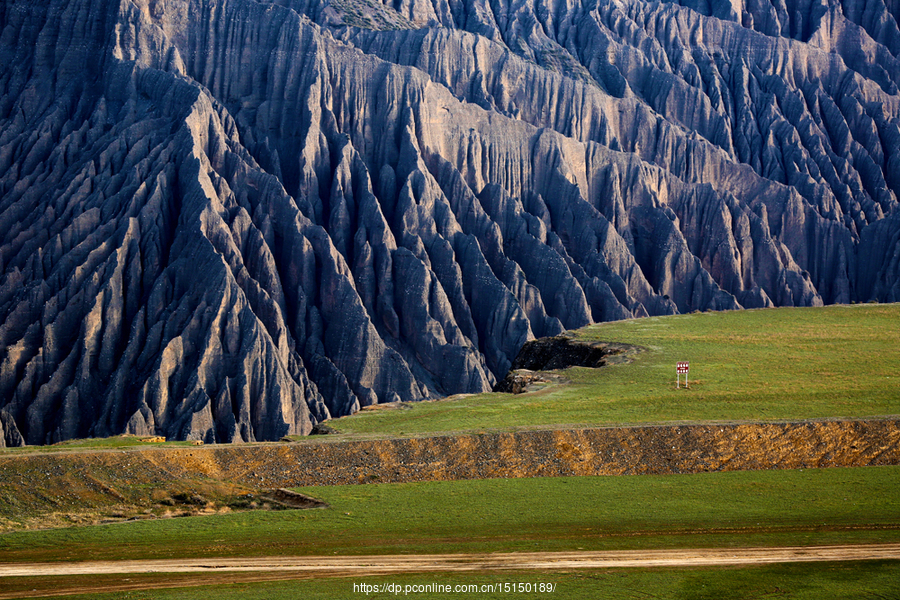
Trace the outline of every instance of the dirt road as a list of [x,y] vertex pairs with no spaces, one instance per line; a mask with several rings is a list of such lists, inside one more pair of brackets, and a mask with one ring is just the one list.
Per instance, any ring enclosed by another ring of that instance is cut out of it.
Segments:
[[[134,588],[203,585],[222,582],[213,573],[228,581],[242,581],[349,576],[360,577],[402,573],[518,570],[557,571],[575,569],[602,569],[632,567],[687,567],[752,565],[799,562],[900,559],[900,544],[888,544],[765,548],[608,551],[475,554],[357,556],[329,557],[318,556],[226,558],[58,563],[0,564],[0,600],[30,597],[26,591],[3,592],[3,578],[90,575],[116,575],[150,573],[197,574],[159,585],[134,584]],[[109,587],[98,588],[96,581],[89,589],[95,591],[120,591],[132,587],[110,581]],[[42,590],[39,595],[80,593],[81,586],[66,589]]]

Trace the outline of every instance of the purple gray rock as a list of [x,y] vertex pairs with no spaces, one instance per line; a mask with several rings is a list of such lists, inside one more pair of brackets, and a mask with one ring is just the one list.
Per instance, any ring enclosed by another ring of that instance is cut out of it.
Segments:
[[218,442],[276,440],[369,404],[491,390],[526,341],[599,321],[691,311],[900,300],[900,6],[894,0],[829,0],[698,2],[413,0],[385,3],[375,0],[0,0],[0,445],[38,444],[125,432]]

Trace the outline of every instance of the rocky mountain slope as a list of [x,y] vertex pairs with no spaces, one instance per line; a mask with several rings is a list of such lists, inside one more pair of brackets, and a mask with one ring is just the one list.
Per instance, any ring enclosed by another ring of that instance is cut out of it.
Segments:
[[52,0],[0,0],[0,445],[36,444],[124,432],[221,442],[275,439],[373,403],[486,390],[505,374],[523,342],[596,321],[711,309],[900,299],[900,3],[895,0],[733,0],[729,3],[569,0]]

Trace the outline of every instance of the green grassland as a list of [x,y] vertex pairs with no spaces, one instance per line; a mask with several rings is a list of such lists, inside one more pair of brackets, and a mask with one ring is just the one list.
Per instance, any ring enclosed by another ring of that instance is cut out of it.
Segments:
[[[890,467],[732,472],[689,475],[548,478],[320,487],[299,490],[328,501],[329,509],[251,512],[0,535],[1,562],[134,559],[218,556],[412,554],[428,553],[770,546],[894,542],[900,539],[900,467]],[[447,583],[485,583],[503,581],[553,581],[561,598],[771,598],[859,598],[867,591],[888,598],[899,589],[900,562],[873,563],[804,564],[748,568],[733,568],[576,571],[553,573],[441,573],[370,578],[258,583],[96,595],[92,598],[174,599],[233,598],[334,598],[351,596],[353,582]],[[83,577],[13,579],[3,582],[7,590],[48,590],[85,581]],[[171,575],[139,575],[126,578],[156,585]],[[479,594],[459,597],[497,597]]]
[[[630,363],[595,369],[575,367],[558,372],[571,382],[519,395],[492,393],[405,405],[401,409],[366,411],[328,423],[343,433],[405,435],[455,431],[504,430],[537,427],[597,426],[661,422],[768,421],[842,417],[868,417],[900,414],[900,305],[867,304],[818,308],[788,308],[692,314],[629,320],[590,326],[574,333],[576,338],[633,344],[643,348]],[[691,362],[690,389],[675,388],[675,363],[684,360]]]
[[394,554],[413,553],[591,550],[887,542],[900,540],[900,466],[860,468],[729,472],[690,475],[541,478],[313,487],[299,490],[328,502],[327,509],[244,512],[73,528],[0,534],[0,562],[237,556]]

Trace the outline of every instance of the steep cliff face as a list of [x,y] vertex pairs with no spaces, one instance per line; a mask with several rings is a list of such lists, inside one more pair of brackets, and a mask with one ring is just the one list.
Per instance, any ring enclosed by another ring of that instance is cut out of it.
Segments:
[[900,299],[900,36],[897,4],[880,0],[769,2],[518,1],[370,0],[60,0],[43,3],[0,1],[0,444],[41,443],[126,432],[226,442],[308,433],[314,423],[375,403],[491,389],[527,340],[597,321],[698,310]]

